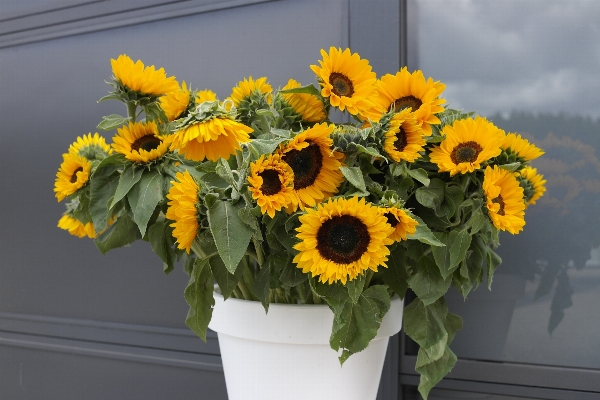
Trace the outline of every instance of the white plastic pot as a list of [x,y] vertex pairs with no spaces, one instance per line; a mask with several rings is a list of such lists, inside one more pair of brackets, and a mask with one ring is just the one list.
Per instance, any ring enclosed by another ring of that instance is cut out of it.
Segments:
[[225,376],[229,400],[375,400],[377,393],[389,337],[399,332],[402,324],[403,301],[397,297],[392,300],[390,309],[384,318],[376,337],[365,350],[353,355],[341,367],[338,358],[338,353],[331,349],[329,342],[334,315],[326,305],[301,305],[271,304],[267,315],[260,302],[232,299],[224,300],[221,294],[214,291],[215,305],[209,328],[217,332]]

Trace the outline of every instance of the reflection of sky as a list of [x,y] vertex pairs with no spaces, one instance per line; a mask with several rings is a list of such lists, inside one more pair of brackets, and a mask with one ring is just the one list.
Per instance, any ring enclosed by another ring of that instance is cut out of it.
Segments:
[[419,19],[419,66],[425,75],[448,84],[444,96],[453,108],[475,110],[484,115],[517,110],[539,112],[565,112],[600,118],[600,0],[514,0],[492,1],[458,0],[417,0]]

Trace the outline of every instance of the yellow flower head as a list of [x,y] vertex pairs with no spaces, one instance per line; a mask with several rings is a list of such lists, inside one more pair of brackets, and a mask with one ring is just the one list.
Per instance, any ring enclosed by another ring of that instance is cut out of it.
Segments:
[[159,134],[157,126],[155,122],[149,122],[147,123],[130,123],[126,126],[117,129],[117,133],[113,138],[113,142],[112,146],[115,152],[125,155],[128,160],[139,163],[147,163],[159,159],[167,152],[170,142],[170,137],[163,137]]
[[470,118],[455,121],[453,125],[447,125],[442,129],[441,134],[445,136],[440,145],[433,148],[430,154],[430,158],[433,163],[437,164],[440,172],[450,172],[451,177],[458,173],[468,173],[481,168],[481,163],[495,157],[501,153],[500,145],[504,139],[505,133],[481,116],[474,119]]
[[376,272],[380,265],[387,267],[386,263],[390,252],[387,246],[394,242],[390,237],[394,230],[377,207],[365,202],[365,198],[354,197],[350,199],[336,198],[320,204],[317,209],[307,209],[305,214],[299,217],[300,225],[297,236],[300,241],[293,247],[299,251],[293,260],[304,273],[311,272],[313,277],[319,276],[319,280],[330,284],[339,281],[345,284],[348,280],[352,280],[369,269]]
[[419,126],[414,118],[414,114],[409,109],[405,109],[394,115],[390,121],[384,136],[384,150],[396,163],[404,160],[408,162],[413,162],[422,156],[418,153],[425,151],[423,147],[426,143],[424,130]]
[[267,157],[263,155],[256,161],[250,164],[250,174],[247,179],[250,184],[249,190],[252,194],[253,199],[255,199],[260,207],[263,214],[267,213],[272,219],[276,212],[289,205],[294,201],[295,195],[293,188],[293,171],[287,164],[281,161],[280,155],[274,154]]
[[95,132],[93,136],[89,133],[81,137],[77,137],[76,141],[69,147],[68,153],[81,156],[91,161],[105,158],[108,155],[112,154],[112,150],[105,140],[106,139]]
[[521,170],[517,175],[526,182],[521,182],[521,186],[525,183],[525,193],[527,198],[526,206],[533,205],[543,196],[546,191],[545,185],[547,181],[545,180],[543,175],[538,173],[536,168],[528,166]]
[[375,118],[380,115],[372,110],[373,105],[372,100],[376,95],[375,87],[376,75],[366,59],[361,59],[357,53],[351,53],[349,49],[342,50],[331,47],[328,54],[322,48],[321,53],[323,60],[319,60],[320,66],[312,65],[310,67],[316,75],[322,88],[321,95],[329,100],[331,105],[343,111],[347,109],[350,114],[355,115],[359,114],[369,118]]
[[[283,94],[283,98],[293,109],[295,113],[299,115],[303,121],[310,123],[316,123],[323,122],[326,118],[325,106],[321,100],[314,95],[303,93],[290,93],[288,94]],[[290,78],[283,90],[291,89],[301,87],[301,84],[293,79]]]
[[65,153],[67,154],[63,154],[63,161],[58,170],[56,177],[54,189],[55,195],[59,201],[76,192],[88,182],[91,171],[91,163],[84,157],[74,154]]
[[200,201],[198,196],[200,188],[188,171],[176,173],[176,181],[171,181],[172,185],[167,195],[168,203],[168,207],[166,217],[175,222],[169,226],[174,227],[173,236],[177,241],[179,249],[185,249],[188,254],[199,229],[197,203]]
[[439,97],[445,89],[445,85],[437,81],[434,82],[432,78],[425,79],[422,71],[417,70],[412,73],[405,67],[394,75],[389,74],[385,75],[378,80],[375,85],[377,95],[374,99],[380,114],[387,112],[393,108],[397,111],[407,108],[413,112],[418,124],[421,125],[428,136],[432,133],[430,124],[439,124],[440,120],[435,114],[442,112],[444,109],[441,105],[445,103],[445,99]]
[[184,81],[181,87],[174,91],[169,92],[159,99],[160,106],[165,113],[169,122],[173,121],[184,116],[185,111],[193,104],[191,96],[191,92]]
[[207,89],[203,90],[201,90],[197,92],[196,99],[196,103],[199,104],[206,101],[216,101],[217,97],[216,93],[211,90]]
[[239,107],[242,101],[247,101],[251,94],[255,92],[261,93],[265,95],[270,104],[272,96],[272,87],[267,81],[267,77],[262,77],[254,81],[251,75],[249,78],[239,82],[237,86],[233,88],[232,93],[230,97],[236,107]]
[[314,126],[298,134],[289,142],[278,150],[282,160],[290,166],[294,174],[294,190],[297,196],[292,205],[286,209],[290,212],[296,211],[299,206],[302,210],[305,206],[313,207],[318,203],[336,193],[344,178],[340,170],[344,154],[336,151],[332,152],[333,141],[330,136],[335,126],[322,123]]
[[515,154],[526,162],[530,161],[539,157],[544,154],[544,151],[528,141],[526,138],[522,138],[520,134],[512,133],[508,133],[505,137],[503,142],[501,145],[501,149],[509,151]]
[[397,241],[407,240],[407,236],[415,234],[418,222],[408,215],[406,211],[402,209],[394,207],[380,209],[383,215],[387,219],[387,223],[391,225],[393,229],[390,239]]
[[172,91],[178,90],[179,86],[175,77],[167,77],[163,68],[156,70],[154,66],[144,67],[144,64],[139,60],[134,63],[132,59],[126,55],[121,55],[116,60],[111,58],[111,64],[115,80],[129,89],[140,93],[144,95],[156,96],[160,96]]
[[495,166],[493,167],[487,166],[484,172],[483,190],[485,195],[488,212],[494,226],[498,229],[510,232],[512,234],[517,234],[522,230],[525,224],[524,215],[525,206],[524,197],[524,191],[514,174],[509,171]]
[[57,226],[62,229],[68,231],[71,235],[76,236],[80,238],[86,237],[86,236],[92,239],[96,238],[96,234],[93,223],[91,222],[84,224],[77,219],[65,213],[60,219]]

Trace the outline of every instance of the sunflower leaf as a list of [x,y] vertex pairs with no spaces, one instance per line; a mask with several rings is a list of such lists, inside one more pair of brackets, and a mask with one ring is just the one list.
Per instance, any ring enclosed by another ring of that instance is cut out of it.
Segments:
[[261,155],[266,154],[272,154],[279,145],[279,144],[288,139],[284,137],[278,137],[280,138],[268,140],[264,139],[255,139],[247,144],[250,151],[252,161],[259,159]]
[[215,303],[213,296],[214,287],[212,275],[209,266],[209,258],[201,259],[197,259],[195,263],[187,286],[184,291],[184,296],[186,301],[190,307],[185,321],[187,326],[199,337],[206,343],[206,333],[210,319],[211,321],[213,307]]
[[499,169],[500,168],[513,172],[517,171],[522,165],[523,164],[519,162],[515,162],[513,163],[499,165]]
[[119,183],[114,196],[111,204],[109,208],[112,209],[118,201],[124,198],[131,189],[140,179],[144,171],[143,167],[136,170],[136,169],[132,164],[131,167],[125,169],[121,175],[119,179]]
[[397,245],[391,253],[387,264],[388,268],[383,269],[382,279],[395,293],[402,298],[404,298],[408,285],[407,278],[408,280],[409,275],[406,268],[406,250],[402,245]]
[[269,306],[269,301],[271,273],[271,265],[272,263],[269,259],[269,262],[263,264],[257,275],[254,280],[252,291],[255,296],[259,299],[262,304],[267,314]]
[[105,255],[110,250],[128,245],[141,238],[139,231],[136,225],[129,215],[126,214],[120,217],[110,226],[95,239],[95,243],[98,249]]
[[144,172],[139,182],[132,187],[127,196],[131,208],[133,213],[133,218],[138,227],[143,237],[147,229],[147,225],[159,202],[162,198],[162,179],[160,174],[154,170]]
[[444,200],[444,182],[439,179],[435,178],[430,181],[429,187],[422,187],[417,189],[415,193],[416,200],[425,207],[433,209],[438,209]]
[[362,153],[367,154],[373,157],[377,157],[382,158],[384,157],[378,152],[378,150],[372,147],[365,147],[359,144],[355,144],[358,151],[358,153]]
[[[457,359],[456,355],[452,352],[448,346],[446,345],[441,357],[434,361],[420,365],[421,366],[415,368],[417,372],[421,375],[418,389],[420,393],[426,400],[431,389],[445,376],[450,372],[456,363]],[[417,359],[420,355],[423,361],[422,351],[425,351],[421,348],[419,351]]]
[[444,336],[448,334],[445,327],[446,318],[448,313],[448,308],[444,299],[440,298],[435,302],[427,306],[423,302],[419,297],[410,303],[404,310],[404,327],[405,333],[422,347],[426,348],[431,346],[442,340]]
[[[104,116],[102,122],[98,124],[97,128],[105,131],[109,131],[115,128],[123,125],[129,121],[129,118],[123,117],[116,114],[112,114],[108,116]],[[108,97],[110,96],[105,96]]]
[[426,306],[427,306],[435,302],[445,294],[449,288],[452,280],[451,277],[443,278],[440,273],[440,269],[432,258],[424,255],[418,259],[416,266],[416,273],[410,277],[409,277],[407,281],[410,287],[424,304]]
[[449,277],[464,259],[471,243],[471,235],[465,230],[458,231],[454,230],[449,232],[436,232],[434,234],[439,241],[446,245],[443,247],[432,247],[432,252],[436,263],[439,268],[442,278],[445,279]]
[[90,200],[89,209],[96,232],[99,233],[105,229],[111,216],[109,216],[109,206],[111,203],[115,192],[118,186],[119,178],[119,174],[115,173],[105,175],[101,174],[100,175],[96,169],[96,173],[91,181],[90,188]]
[[488,289],[491,290],[492,280],[493,282],[493,276],[496,269],[502,262],[502,260],[500,256],[492,250],[493,249],[488,248],[487,255],[487,279]]
[[420,182],[425,186],[428,187],[430,183],[430,180],[427,173],[424,169],[420,168],[416,169],[408,169],[407,171],[409,176],[416,180]]
[[238,266],[234,274],[230,273],[220,257],[212,256],[209,262],[212,273],[218,285],[222,295],[226,300],[237,286],[238,282],[242,279],[243,273],[243,267]]
[[279,90],[279,93],[284,94],[310,94],[318,97],[321,98],[321,94],[319,90],[312,84],[310,84],[305,86],[294,88],[282,90]]
[[362,171],[360,167],[350,167],[340,166],[340,170],[346,179],[355,187],[362,192],[367,192],[367,191]]
[[408,236],[408,239],[412,239],[419,240],[420,242],[428,244],[432,246],[445,246],[445,244],[441,242],[435,237],[433,233],[425,223],[422,219],[413,214],[414,213],[407,212],[411,218],[415,219],[418,223],[416,228],[416,232],[412,235]]
[[290,256],[287,263],[283,269],[279,278],[282,283],[291,287],[294,287],[308,279],[308,274],[302,272],[302,270],[298,267],[296,263],[291,262],[291,256]]
[[175,255],[175,250],[173,249],[174,241],[172,234],[173,228],[169,226],[169,222],[164,217],[160,217],[154,224],[152,224],[148,230],[148,237],[152,250],[166,265],[165,273],[169,273],[174,269]]

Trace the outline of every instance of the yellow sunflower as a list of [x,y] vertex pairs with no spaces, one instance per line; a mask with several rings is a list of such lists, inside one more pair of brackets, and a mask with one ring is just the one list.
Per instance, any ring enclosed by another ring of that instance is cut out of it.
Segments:
[[500,146],[505,136],[504,132],[495,126],[484,118],[478,116],[474,119],[470,118],[455,121],[453,125],[447,125],[442,129],[441,134],[445,136],[440,145],[433,148],[430,154],[430,158],[433,163],[437,164],[440,172],[450,172],[451,177],[458,173],[468,173],[480,168],[482,163],[500,154],[501,150]]
[[54,189],[55,195],[59,201],[76,192],[88,182],[91,171],[91,163],[84,157],[74,154],[63,154],[63,160],[56,175],[56,177]]
[[268,102],[271,102],[272,95],[271,94],[272,90],[272,86],[267,82],[267,77],[262,77],[254,81],[251,75],[249,78],[239,82],[237,86],[233,88],[232,93],[230,97],[236,107],[239,107],[242,102],[243,101],[248,99],[252,93],[256,92],[264,94],[266,97]]
[[169,92],[159,99],[161,109],[164,111],[169,122],[173,121],[183,116],[184,112],[190,107],[191,100],[191,92],[184,81],[181,87],[174,91]]
[[512,234],[517,234],[522,230],[525,224],[524,215],[525,206],[524,197],[524,191],[514,174],[509,171],[495,166],[493,167],[487,166],[484,172],[483,190],[487,201],[487,206],[488,212],[493,224],[496,228],[510,232]]
[[445,99],[439,97],[446,86],[438,81],[434,82],[432,78],[425,79],[422,71],[417,70],[412,73],[405,67],[394,75],[387,74],[381,77],[374,85],[378,95],[372,100],[377,104],[379,112],[379,116],[393,108],[398,111],[405,108],[409,108],[413,112],[418,124],[420,124],[428,136],[432,133],[430,124],[439,124],[440,120],[435,114],[442,112],[445,109],[440,105],[445,103]]
[[62,229],[68,231],[72,235],[77,237],[82,238],[86,236],[92,239],[96,238],[96,235],[93,223],[91,222],[84,224],[77,219],[65,213],[60,219],[57,226]]
[[[536,168],[528,166],[523,169],[518,173],[520,178],[525,180],[525,193],[527,201],[526,206],[534,204],[543,196],[546,191],[545,185],[547,181],[545,180],[543,175],[538,173]],[[523,182],[520,184],[523,185]]]
[[146,123],[130,123],[126,126],[117,129],[117,133],[113,138],[113,142],[112,147],[116,152],[124,155],[130,161],[141,163],[145,163],[156,160],[163,156],[168,150],[170,143],[170,136],[163,137],[159,134],[157,126],[155,122],[150,122]]
[[387,219],[387,223],[390,224],[393,230],[389,238],[398,242],[402,240],[407,240],[407,235],[412,235],[415,233],[418,222],[408,215],[405,210],[394,207],[380,209],[383,215]]
[[301,132],[285,145],[278,150],[282,160],[290,166],[294,174],[294,190],[297,196],[292,204],[286,208],[288,212],[295,212],[299,206],[302,210],[305,206],[313,207],[318,203],[331,196],[338,191],[338,186],[343,182],[344,178],[340,170],[344,154],[336,151],[332,152],[333,139],[329,138],[335,126],[321,123]]
[[304,273],[311,272],[313,277],[319,276],[319,280],[330,284],[339,281],[345,284],[348,280],[352,280],[369,269],[376,272],[380,265],[387,267],[386,263],[389,253],[387,246],[394,242],[390,237],[394,230],[387,222],[387,218],[381,213],[377,207],[365,202],[365,198],[354,197],[350,199],[337,198],[318,205],[318,209],[307,209],[307,213],[299,217],[300,225],[297,236],[300,241],[294,247],[299,252],[293,260]]
[[250,175],[247,179],[250,184],[249,189],[257,203],[261,208],[263,214],[267,213],[272,219],[275,213],[293,202],[295,195],[293,188],[293,172],[287,164],[282,162],[279,154],[269,155],[266,159],[263,154],[259,159],[250,165]]
[[[314,95],[302,93],[291,93],[283,95],[284,100],[292,107],[296,114],[300,115],[303,121],[310,123],[317,123],[322,122],[327,118],[326,114],[325,107],[322,101]],[[290,78],[283,90],[291,89],[301,87],[301,84],[293,79]]]
[[174,227],[173,236],[177,241],[179,249],[185,249],[188,254],[199,229],[198,218],[197,203],[200,201],[198,196],[200,188],[188,171],[176,173],[176,181],[171,181],[172,185],[167,195],[168,203],[168,207],[166,217],[175,222],[169,226]]
[[234,120],[227,117],[217,117],[189,125],[173,134],[171,148],[173,150],[177,150],[188,159],[194,161],[202,161],[206,158],[212,161],[216,161],[220,158],[226,159],[237,151],[241,149],[240,143],[246,143],[250,141],[249,134],[254,130]]
[[167,77],[163,68],[156,70],[154,66],[144,67],[144,64],[139,60],[134,63],[132,59],[126,55],[120,55],[116,60],[111,58],[111,65],[115,79],[127,88],[145,95],[156,96],[160,96],[169,92],[178,90],[179,86],[175,77]]
[[76,141],[69,147],[68,153],[82,156],[91,161],[98,159],[102,159],[111,154],[112,154],[112,150],[105,140],[106,139],[95,132],[93,136],[89,133],[81,137],[77,137]]
[[509,151],[515,154],[520,158],[527,162],[537,158],[544,154],[544,151],[528,141],[526,138],[522,138],[520,134],[512,133],[508,133],[505,137],[503,142],[501,145],[501,149]]
[[216,101],[217,97],[216,93],[211,90],[207,89],[199,91],[198,90],[196,97],[196,103],[200,104],[201,103],[207,101]]
[[413,162],[422,156],[418,153],[425,151],[423,147],[426,143],[423,129],[419,126],[414,118],[413,113],[408,109],[404,109],[393,116],[384,135],[384,150],[396,163],[404,160],[408,162]]
[[339,48],[330,47],[329,54],[322,49],[321,53],[323,60],[319,60],[320,66],[312,65],[310,67],[316,75],[322,88],[321,95],[329,99],[331,105],[343,111],[347,109],[349,113],[355,115],[360,114],[369,118],[379,117],[377,113],[372,110],[373,104],[371,99],[376,96],[375,86],[376,76],[367,59],[361,59],[357,53],[351,53],[348,48],[343,51]]

